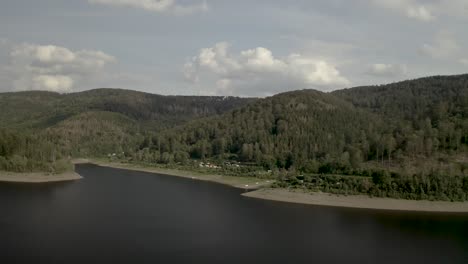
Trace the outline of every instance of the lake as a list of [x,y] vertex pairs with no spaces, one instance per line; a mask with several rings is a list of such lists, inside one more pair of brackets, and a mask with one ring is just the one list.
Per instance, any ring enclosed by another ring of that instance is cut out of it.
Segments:
[[348,263],[468,263],[468,214],[454,214],[377,211],[292,204],[254,199],[241,196],[242,190],[218,184],[168,176],[108,168],[85,164],[75,168],[85,179],[74,182],[33,185],[0,183],[0,263]]

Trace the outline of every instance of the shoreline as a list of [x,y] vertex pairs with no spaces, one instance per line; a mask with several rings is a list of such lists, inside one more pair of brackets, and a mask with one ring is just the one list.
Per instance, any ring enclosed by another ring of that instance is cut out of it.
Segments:
[[241,194],[246,197],[267,200],[277,201],[291,203],[324,206],[350,208],[380,210],[398,211],[433,212],[458,213],[468,213],[468,202],[429,201],[427,200],[409,200],[388,198],[370,197],[363,195],[348,195],[348,196],[317,192],[311,193],[299,190],[277,189],[265,188]]
[[443,213],[468,213],[468,202],[428,201],[430,200],[411,200],[375,197],[371,197],[364,195],[338,195],[329,193],[317,192],[309,192],[298,190],[292,190],[281,188],[269,188],[274,181],[270,181],[249,177],[226,176],[174,169],[168,169],[152,167],[148,167],[125,163],[117,163],[100,161],[89,159],[79,159],[72,162],[75,164],[93,164],[98,166],[160,174],[197,180],[214,182],[245,190],[241,195],[245,197],[282,202],[311,205],[348,208],[396,211],[405,211]]
[[227,176],[216,174],[206,174],[198,172],[175,169],[167,169],[154,167],[150,167],[126,163],[105,162],[92,159],[77,159],[72,161],[75,164],[93,164],[98,166],[105,167],[130,170],[144,172],[160,174],[196,180],[213,182],[229,186],[240,189],[251,191],[270,186],[273,182],[272,180],[268,180],[249,177]]
[[59,174],[52,174],[39,172],[29,173],[19,173],[0,171],[0,182],[15,183],[38,183],[59,182],[72,181],[82,179],[82,177],[77,173],[73,171],[63,173]]

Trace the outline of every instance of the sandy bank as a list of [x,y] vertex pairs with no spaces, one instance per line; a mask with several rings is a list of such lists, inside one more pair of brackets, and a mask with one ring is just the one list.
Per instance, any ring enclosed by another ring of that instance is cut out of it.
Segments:
[[323,193],[308,193],[298,190],[276,189],[265,188],[243,194],[244,196],[249,197],[270,200],[304,204],[343,207],[388,210],[419,211],[432,212],[468,212],[468,202],[456,202],[434,201],[421,201],[385,198],[373,198],[362,195],[338,196],[333,194]]
[[83,178],[78,174],[74,172],[68,172],[60,174],[36,173],[17,173],[0,171],[0,182],[8,182],[31,183],[37,183],[56,182],[76,180]]
[[75,164],[91,163],[99,166],[138,171],[161,174],[178,177],[189,178],[195,180],[207,181],[219,183],[246,190],[253,190],[265,187],[271,185],[272,181],[266,180],[262,180],[257,178],[249,177],[241,177],[229,176],[213,174],[205,174],[197,172],[180,170],[176,169],[169,169],[153,167],[146,167],[133,164],[124,163],[108,162],[99,161],[95,160],[82,159],[72,161]]

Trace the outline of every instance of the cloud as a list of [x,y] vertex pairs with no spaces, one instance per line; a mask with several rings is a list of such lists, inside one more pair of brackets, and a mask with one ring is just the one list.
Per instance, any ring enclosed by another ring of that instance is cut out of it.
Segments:
[[35,76],[32,80],[32,89],[35,90],[46,90],[58,92],[70,91],[73,86],[74,81],[71,77],[62,75],[37,75],[39,76]]
[[115,58],[101,51],[87,50],[72,51],[64,47],[49,45],[21,44],[13,46],[10,55],[10,62],[8,66],[9,71],[14,76],[13,85],[16,90],[46,90],[60,92],[71,92],[76,82],[95,75],[101,71],[107,64],[115,62]]
[[370,66],[368,71],[366,72],[369,74],[374,76],[383,77],[397,77],[401,76],[406,75],[408,71],[406,65],[385,64],[377,63],[379,64],[374,64]]
[[434,38],[433,43],[428,44],[428,43],[423,44],[420,50],[422,53],[428,55],[433,58],[440,59],[446,59],[457,53],[460,49],[460,47],[456,40],[454,39],[453,35],[447,32],[439,32]]
[[216,85],[216,90],[211,92],[215,94],[269,95],[280,91],[305,88],[313,88],[323,90],[337,89],[350,84],[349,80],[342,76],[336,67],[325,60],[316,58],[306,57],[299,54],[292,54],[284,58],[276,58],[269,49],[261,47],[242,51],[238,54],[233,54],[229,53],[229,44],[225,42],[221,42],[210,48],[201,49],[198,55],[189,60],[184,67],[185,78],[195,83],[204,80],[213,80]]
[[435,19],[435,15],[433,14],[431,5],[425,5],[421,4],[417,1],[413,0],[370,0],[377,6],[383,8],[392,10],[408,17],[414,19],[425,22],[431,21]]
[[123,7],[129,7],[143,9],[151,12],[164,13],[171,13],[179,15],[183,15],[188,14],[207,11],[209,8],[207,2],[204,0],[204,1],[192,4],[179,4],[179,1],[175,0],[88,0],[89,3],[96,4]]
[[465,59],[460,59],[459,62],[464,65],[468,66],[468,58],[463,58]]

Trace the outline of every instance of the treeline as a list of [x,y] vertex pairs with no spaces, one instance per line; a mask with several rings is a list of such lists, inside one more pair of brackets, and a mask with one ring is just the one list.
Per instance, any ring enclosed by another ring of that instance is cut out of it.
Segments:
[[67,157],[63,155],[62,150],[55,144],[53,140],[43,136],[33,135],[23,135],[18,133],[0,129],[0,170],[18,172],[41,172],[60,173],[74,169]]
[[304,175],[300,175],[288,172],[280,176],[275,184],[278,187],[298,188],[313,191],[320,191],[345,195],[362,194],[379,197],[401,198],[406,199],[418,200],[422,199],[427,200],[464,201],[468,200],[468,176],[458,173],[449,176],[446,170],[438,168],[425,173],[421,171],[410,174],[403,174],[381,170],[372,170],[366,171],[365,176],[335,175],[324,174]]

